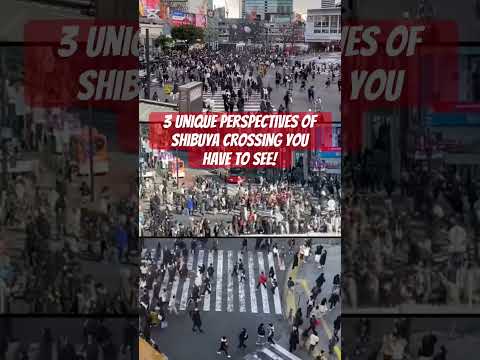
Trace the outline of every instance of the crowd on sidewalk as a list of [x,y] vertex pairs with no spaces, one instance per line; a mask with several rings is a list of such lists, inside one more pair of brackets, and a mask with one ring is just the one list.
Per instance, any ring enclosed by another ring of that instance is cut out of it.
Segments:
[[444,166],[429,168],[427,163],[417,164],[402,170],[400,181],[393,181],[387,168],[383,169],[376,166],[376,151],[367,150],[355,159],[348,155],[343,162],[344,182],[344,206],[347,211],[344,215],[344,249],[342,263],[346,304],[352,307],[366,307],[428,304],[448,305],[475,304],[480,303],[479,290],[478,238],[480,219],[480,184],[473,176],[461,175],[454,167]]
[[[170,176],[167,174],[162,177],[156,174],[155,182],[149,191],[142,191],[147,187],[141,184],[141,199],[149,203],[149,208],[143,209],[143,220],[142,229],[146,229],[153,236],[164,236],[209,237],[260,234],[268,235],[279,234],[340,233],[340,198],[341,194],[339,177],[331,175],[312,176],[307,182],[301,182],[290,176],[281,181],[277,180],[266,180],[260,175],[257,183],[240,184],[233,190],[220,180],[209,177],[196,177],[193,185],[188,187],[184,185],[176,188]],[[182,222],[177,219],[183,216],[187,217],[187,221]],[[152,169],[156,170],[155,163],[150,162]],[[216,219],[227,215],[226,219]]]
[[[0,197],[0,231],[4,240],[0,263],[0,312],[10,312],[16,303],[23,302],[28,310],[17,308],[13,311],[60,313],[125,313],[135,308],[136,286],[135,271],[124,270],[129,273],[122,277],[114,266],[132,261],[127,254],[137,251],[138,227],[138,202],[134,196],[119,197],[107,186],[100,189],[92,189],[86,181],[77,180],[76,155],[84,157],[85,145],[81,140],[78,114],[68,109],[28,107],[25,103],[23,85],[21,79],[8,85],[9,103],[7,117],[2,125],[2,165],[9,171],[4,171],[2,177],[3,190]],[[123,283],[117,289],[81,271],[88,261],[110,264],[113,283]],[[137,194],[137,187],[133,178],[130,193]],[[96,196],[95,202],[91,202],[92,191]]]

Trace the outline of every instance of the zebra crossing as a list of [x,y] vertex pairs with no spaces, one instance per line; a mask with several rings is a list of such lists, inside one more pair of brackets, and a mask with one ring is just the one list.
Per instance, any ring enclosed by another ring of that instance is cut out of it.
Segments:
[[[261,286],[257,289],[258,279],[262,271],[267,275],[271,266],[274,270],[277,280],[280,273],[285,271],[284,261],[271,253],[266,253],[258,251],[251,251],[245,252],[229,250],[208,250],[201,249],[189,254],[187,260],[188,276],[183,280],[177,275],[172,283],[168,283],[168,275],[163,276],[159,294],[166,294],[166,299],[170,304],[175,303],[179,311],[186,311],[188,300],[192,293],[194,284],[200,286],[201,278],[197,270],[203,263],[207,267],[211,264],[214,269],[214,274],[211,280],[211,294],[207,291],[204,296],[200,299],[199,308],[207,312],[228,312],[276,314],[282,314],[282,301],[279,287],[273,293],[269,282],[267,288]],[[233,274],[234,264],[242,262],[245,270],[245,280],[241,281],[240,270],[237,275]],[[153,290],[149,290],[150,304],[153,299]],[[162,258],[161,253],[158,257],[157,264],[161,264]],[[152,259],[156,258],[152,249]],[[139,285],[144,288],[145,283]]]
[[[222,95],[222,91],[217,91],[213,96],[211,92],[204,92],[204,100],[210,100],[211,107],[213,112],[225,112],[224,103]],[[251,97],[248,100],[245,94],[245,98],[244,111],[247,112],[256,112],[260,110],[261,97],[259,93],[253,92]],[[235,92],[237,93],[239,88],[235,88]],[[235,104],[235,111],[238,110]]]

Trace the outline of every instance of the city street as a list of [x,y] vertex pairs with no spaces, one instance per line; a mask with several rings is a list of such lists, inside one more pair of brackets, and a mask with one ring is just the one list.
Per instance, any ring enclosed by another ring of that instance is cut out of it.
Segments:
[[[199,169],[193,169],[185,167],[185,178],[180,179],[180,188],[174,181],[165,181],[165,171],[158,171],[154,172],[153,184],[167,185],[167,192],[174,194],[173,202],[160,203],[156,211],[168,213],[172,226],[179,228],[178,235],[191,228],[202,221],[207,221],[212,232],[219,226],[226,232],[223,236],[235,235],[231,228],[234,218],[239,217],[242,207],[238,206],[231,209],[214,206],[204,211],[194,211],[191,215],[186,214],[181,203],[186,189],[194,188],[199,179],[215,186],[219,192],[232,199],[240,197],[242,193],[249,191],[256,193],[262,193],[262,188],[258,182],[259,176],[255,171],[251,172],[245,171],[244,175],[246,182],[242,184],[230,184],[225,181],[225,176],[220,176],[219,172]],[[162,236],[162,228],[154,226],[155,222],[154,213],[148,212],[152,210],[151,203],[153,198],[146,193],[153,191],[151,186],[142,187],[145,192],[140,198],[140,206],[146,223],[141,225],[142,236]],[[289,187],[293,195],[292,200],[308,196],[308,202],[322,211],[327,212],[325,197],[320,197],[310,188],[306,188],[299,185],[294,185]],[[322,231],[307,231],[297,232],[290,230],[286,233],[290,236],[317,236],[328,237],[340,235],[340,226],[328,226]],[[269,219],[285,219],[285,213],[281,214],[276,208],[259,206],[256,210],[258,217]],[[287,234],[275,231],[269,235],[283,236]],[[242,234],[248,236],[254,236],[256,231],[249,231]],[[205,199],[205,194],[199,193],[198,200]],[[222,173],[227,174],[227,170]],[[331,222],[327,218],[326,222]]]
[[[471,354],[480,351],[480,344],[477,339],[480,334],[480,320],[473,318],[454,318],[450,317],[440,318],[430,318],[426,317],[418,318],[410,318],[410,336],[408,342],[407,351],[412,355],[417,354],[422,342],[422,336],[433,333],[437,337],[437,342],[435,348],[435,353],[439,352],[442,345],[447,349],[447,359],[456,360],[471,359]],[[343,350],[345,358],[351,360],[355,359],[362,360],[371,359],[373,354],[377,353],[380,350],[384,335],[391,332],[394,327],[394,322],[398,320],[394,318],[386,318],[377,317],[369,319],[370,323],[370,334],[368,343],[363,344],[359,341],[360,337],[359,329],[360,319],[344,318],[342,326],[343,332],[343,342],[345,346]],[[362,354],[354,351],[357,345],[362,349]]]
[[[167,288],[167,301],[175,295],[179,314],[167,314],[167,328],[156,327],[151,330],[151,337],[159,346],[160,351],[173,358],[185,359],[196,357],[209,358],[214,356],[220,338],[225,335],[230,341],[230,351],[233,359],[241,359],[247,354],[261,350],[265,347],[255,345],[257,328],[261,322],[266,326],[271,323],[275,326],[274,342],[288,353],[291,322],[289,318],[289,309],[295,312],[298,307],[306,308],[305,301],[320,272],[311,254],[305,263],[300,262],[299,266],[292,272],[292,254],[287,253],[284,261],[263,249],[255,249],[256,239],[248,239],[248,250],[242,252],[242,239],[218,239],[218,251],[212,250],[216,241],[211,238],[203,249],[200,239],[196,252],[188,254],[187,265],[190,273],[185,280],[176,280],[170,285],[166,275],[160,288]],[[186,311],[187,301],[191,296],[192,287],[196,277],[196,270],[202,264],[213,265],[214,271],[211,294],[206,294],[199,304],[204,333],[191,333],[192,322]],[[328,252],[324,275],[326,280],[323,291],[316,301],[329,296],[334,275],[340,272],[340,248],[338,240],[314,238],[312,244],[312,251],[321,243]],[[326,313],[317,329],[320,340],[318,347],[327,351],[329,339],[333,331],[333,321],[340,312],[338,307]],[[263,270],[268,276],[269,268],[273,266],[278,284],[278,288],[273,295],[269,281],[266,289],[261,286],[257,289],[257,278]],[[173,247],[173,239],[144,239],[144,259],[147,253],[156,253],[158,243],[163,250]],[[245,267],[246,277],[244,281],[240,281],[239,276],[231,276],[235,265],[239,263],[241,258]],[[246,341],[247,349],[238,349],[238,336],[242,328],[246,328],[250,338]],[[281,254],[288,251],[288,240],[275,238],[272,245],[277,244]],[[290,275],[295,281],[293,301],[286,285]],[[308,359],[300,338],[300,347],[294,354],[302,359]],[[295,249],[303,243],[304,239],[297,239]],[[308,318],[304,317],[303,330],[308,323]],[[177,346],[179,341],[192,346]],[[190,249],[190,241],[186,241],[187,249]],[[162,256],[158,256],[158,263],[162,263]],[[148,298],[154,298],[151,290]],[[148,271],[146,265],[142,272]]]
[[[44,358],[46,352],[51,352],[49,359],[62,359],[58,351],[62,338],[66,336],[76,352],[80,357],[85,354],[87,343],[86,332],[91,333],[94,329],[103,335],[103,339],[110,338],[112,342],[114,351],[118,360],[128,360],[138,358],[137,337],[136,318],[124,319],[107,318],[102,320],[85,318],[33,318],[24,317],[18,318],[13,317],[0,320],[0,336],[4,339],[8,337],[8,347],[4,360],[14,360],[19,358],[19,352],[25,350],[29,359]],[[133,355],[130,350],[125,347],[127,325],[132,330],[131,334],[135,336]],[[101,340],[102,346],[97,345],[99,360],[108,359],[106,352],[107,348]],[[49,329],[51,333],[51,350],[46,345],[43,333],[44,329]]]

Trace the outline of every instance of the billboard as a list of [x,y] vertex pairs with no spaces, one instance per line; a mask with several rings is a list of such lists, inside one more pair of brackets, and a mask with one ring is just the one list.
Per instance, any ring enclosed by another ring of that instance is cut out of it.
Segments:
[[139,12],[140,16],[149,18],[158,19],[166,19],[168,14],[168,6],[164,0],[139,0]]
[[176,10],[172,10],[170,13],[170,22],[172,26],[192,25],[198,27],[205,28],[207,24],[206,15],[186,13],[182,11]]

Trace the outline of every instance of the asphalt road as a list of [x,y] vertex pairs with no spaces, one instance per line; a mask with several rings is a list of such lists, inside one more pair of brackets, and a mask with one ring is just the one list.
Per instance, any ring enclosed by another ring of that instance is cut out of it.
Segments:
[[[159,345],[160,350],[172,359],[214,358],[220,337],[225,335],[229,340],[232,359],[240,359],[246,354],[257,349],[255,344],[257,328],[262,321],[264,324],[273,323],[275,328],[275,341],[281,346],[288,349],[289,323],[286,319],[286,303],[284,287],[286,282],[286,277],[291,267],[290,262],[293,256],[287,256],[285,267],[281,266],[279,262],[275,261],[276,275],[278,279],[280,303],[282,314],[277,314],[274,296],[266,289],[267,300],[264,299],[263,290],[249,290],[255,287],[259,271],[258,263],[263,256],[264,266],[267,272],[269,258],[266,253],[260,257],[254,249],[255,239],[248,239],[248,253],[243,255],[245,260],[253,255],[253,277],[249,276],[249,270],[248,261],[244,262],[247,275],[244,289],[245,293],[245,310],[241,309],[242,297],[237,280],[233,280],[233,292],[229,294],[228,262],[224,255],[222,266],[222,284],[220,288],[221,306],[217,312],[218,297],[217,292],[218,281],[212,282],[212,289],[211,300],[215,299],[211,304],[209,311],[201,311],[204,333],[192,333],[191,328],[192,324],[188,314],[180,309],[179,315],[169,315],[168,322],[168,327],[164,329],[156,328],[152,329],[152,337]],[[219,239],[219,250],[226,254],[232,252],[234,256],[240,252],[242,240],[237,238]],[[174,239],[143,239],[145,248],[154,249],[159,241],[162,246],[172,247]],[[248,330],[249,337],[246,350],[238,350],[238,334],[244,326]],[[328,343],[325,331],[318,326],[322,346]],[[218,254],[212,258],[215,271],[215,281],[218,277]],[[287,239],[274,239],[280,249],[283,245],[287,249]],[[303,359],[308,359],[308,355],[302,350],[298,350],[295,354]],[[183,284],[179,283],[176,298],[181,298]],[[314,239],[314,248],[316,243],[325,243],[325,239]],[[332,254],[331,261],[340,264],[340,260]],[[206,251],[212,247],[214,240],[209,240]],[[255,299],[256,309],[252,306],[252,295]],[[232,296],[232,306],[229,311],[230,296]],[[327,263],[328,268],[338,271]],[[194,269],[199,261],[194,260]],[[249,285],[251,277],[254,284]],[[190,240],[186,240],[189,248]],[[302,243],[297,239],[297,244]],[[200,303],[201,308],[205,303]],[[267,309],[264,300],[268,304]]]

